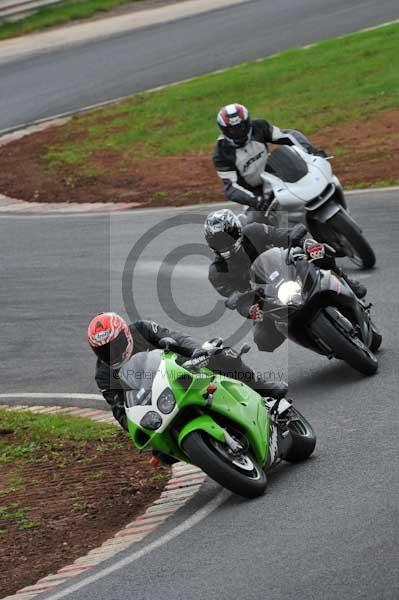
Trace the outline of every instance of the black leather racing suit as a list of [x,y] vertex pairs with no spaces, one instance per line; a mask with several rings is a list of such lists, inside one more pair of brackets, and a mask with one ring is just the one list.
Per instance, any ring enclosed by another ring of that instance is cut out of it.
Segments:
[[[132,333],[134,342],[134,349],[132,355],[144,351],[148,351],[159,348],[159,343],[162,338],[169,337],[177,341],[172,350],[189,359],[200,346],[191,336],[171,330],[152,321],[140,320],[133,323],[129,326]],[[209,366],[212,370],[244,382],[264,396],[271,396],[275,398],[281,398],[285,396],[287,391],[287,386],[284,382],[278,383],[264,381],[253,372],[241,359],[235,352],[230,349],[213,357]],[[111,406],[113,414],[123,428],[127,430],[126,416],[124,408],[124,396],[118,375],[119,369],[112,369],[106,364],[97,359],[95,378],[97,384],[105,399]]]
[[[224,297],[231,298],[234,293],[236,302],[229,308],[236,308],[239,313],[246,318],[249,318],[249,309],[251,305],[257,302],[255,293],[248,294],[250,287],[250,267],[254,260],[267,249],[273,246],[288,248],[288,237],[289,229],[280,229],[257,223],[250,223],[243,228],[243,237],[241,249],[227,261],[218,255],[210,265],[208,275],[210,283]],[[254,322],[254,341],[260,351],[272,352],[284,342],[285,338],[277,329],[273,321],[267,318],[267,312],[261,322]],[[353,287],[354,282],[350,280],[343,270],[337,267],[335,260],[332,256],[326,256],[324,259],[317,261],[317,267],[334,270]],[[294,242],[299,243],[300,239]]]
[[[219,294],[228,298],[235,292],[247,292],[250,288],[250,268],[253,261],[266,250],[273,246],[288,248],[288,229],[281,229],[257,223],[251,223],[243,227],[243,237],[241,249],[227,261],[220,256],[216,256],[209,268],[208,277],[210,282]],[[285,338],[276,328],[274,322],[265,316],[263,322],[254,322],[254,340],[259,350],[271,352],[283,343]],[[244,315],[240,309],[241,316],[249,317],[248,312]]]

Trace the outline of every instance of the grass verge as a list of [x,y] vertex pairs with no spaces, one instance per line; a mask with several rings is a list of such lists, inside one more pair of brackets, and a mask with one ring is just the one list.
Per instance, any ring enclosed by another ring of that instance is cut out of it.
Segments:
[[40,525],[27,517],[27,508],[23,507],[17,502],[7,503],[7,498],[18,492],[19,496],[33,482],[22,475],[26,467],[30,468],[37,463],[50,463],[57,468],[62,468],[66,466],[67,462],[65,455],[73,445],[73,453],[81,456],[83,461],[85,451],[89,443],[98,445],[98,450],[103,443],[115,441],[115,447],[121,446],[116,440],[116,429],[110,425],[97,423],[86,419],[75,417],[33,414],[35,413],[0,409],[0,480],[2,484],[0,495],[2,505],[0,509],[0,533],[4,536],[10,526],[16,526],[21,529],[29,529]]
[[45,465],[50,462],[55,468],[62,468],[66,466],[68,461],[65,455],[73,446],[73,452],[83,457],[88,444],[98,444],[98,449],[105,442],[114,442],[115,447],[121,446],[116,440],[116,429],[110,425],[101,424],[85,419],[74,417],[43,415],[26,412],[0,409],[0,480],[1,484],[0,497],[1,501],[0,514],[0,535],[5,536],[11,527],[18,530],[31,529],[40,526],[40,522],[28,517],[29,507],[21,506],[21,502],[9,501],[17,494],[20,498],[28,487],[35,482],[22,474],[34,466],[36,462]]
[[249,106],[253,115],[266,117],[280,126],[297,128],[311,135],[320,130],[338,125],[344,122],[364,119],[378,111],[399,107],[399,70],[396,65],[399,52],[399,23],[369,31],[361,32],[320,43],[310,48],[290,50],[270,58],[245,64],[222,72],[208,75],[155,92],[137,94],[125,101],[76,117],[69,123],[57,130],[51,143],[43,149],[42,157],[49,168],[57,170],[69,165],[90,175],[96,174],[98,157],[103,152],[113,156],[113,168],[117,170],[132,161],[139,161],[153,157],[177,155],[189,152],[209,150],[217,132],[215,125],[215,115],[218,108],[227,102],[237,101]]
[[169,476],[169,469],[154,470],[148,463],[148,454],[136,451],[128,436],[119,428],[85,419],[63,415],[49,415],[13,410],[0,409],[0,565],[0,597],[7,596],[70,563],[110,538],[159,496]]
[[33,14],[14,22],[0,21],[0,40],[23,35],[32,32],[42,30],[57,25],[66,24],[76,20],[86,19],[101,12],[107,12],[121,5],[137,3],[143,0],[67,0],[59,4],[53,6],[43,7]]
[[62,454],[66,442],[74,442],[79,447],[84,448],[86,442],[93,441],[100,443],[105,440],[115,438],[115,426],[97,423],[84,418],[40,414],[0,409],[0,463],[14,462],[19,459],[30,462],[43,459],[48,454],[55,456]]

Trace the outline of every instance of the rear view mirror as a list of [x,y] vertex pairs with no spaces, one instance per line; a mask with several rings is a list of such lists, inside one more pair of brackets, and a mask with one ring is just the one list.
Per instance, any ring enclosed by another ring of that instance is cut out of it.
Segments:
[[251,348],[251,346],[249,344],[245,343],[241,348],[239,353],[239,357],[240,356],[249,352]]

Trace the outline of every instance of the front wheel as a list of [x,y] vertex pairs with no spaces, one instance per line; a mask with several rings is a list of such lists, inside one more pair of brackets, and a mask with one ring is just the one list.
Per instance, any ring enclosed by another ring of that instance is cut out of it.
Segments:
[[311,425],[297,409],[292,406],[289,411],[287,427],[291,434],[292,443],[288,451],[284,454],[283,459],[289,462],[300,462],[309,458],[315,449],[316,443],[316,435]]
[[262,467],[257,464],[247,452],[237,455],[231,453],[227,445],[218,441],[204,431],[198,430],[189,433],[182,443],[183,449],[192,463],[198,466],[210,477],[222,486],[239,495],[248,498],[253,498],[263,494],[267,486],[267,477]]
[[375,253],[366,239],[356,226],[354,222],[346,212],[340,210],[327,222],[334,230],[340,240],[341,244],[345,251],[345,253],[357,263],[360,262],[365,270],[374,267],[376,260]]
[[331,349],[334,356],[343,360],[357,371],[365,375],[371,375],[375,374],[378,368],[378,361],[372,352],[356,335],[354,330],[351,332],[345,332],[332,323],[323,311],[311,324],[311,331],[325,344]]

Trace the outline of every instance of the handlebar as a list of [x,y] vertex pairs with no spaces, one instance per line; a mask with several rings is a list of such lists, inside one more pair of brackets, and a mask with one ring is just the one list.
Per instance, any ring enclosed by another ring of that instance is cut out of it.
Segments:
[[[206,367],[209,363],[212,357],[225,351],[230,349],[229,345],[224,347],[222,338],[216,338],[214,341],[214,345],[211,347],[203,349],[203,352],[199,352],[198,355],[186,361],[182,364],[183,368],[189,370],[193,368],[197,368]],[[237,358],[250,351],[251,345],[244,343],[237,355],[236,354]]]
[[[315,240],[308,238],[304,240],[302,247],[304,253],[300,255],[302,259],[304,259],[310,262],[324,258],[326,251],[332,256],[336,254],[336,250],[331,246],[324,242],[318,242]],[[293,239],[290,235],[289,246],[288,244],[287,255],[285,261],[287,265],[295,263],[292,253]],[[320,249],[318,253],[317,252],[314,257],[308,250],[307,246],[311,246],[312,244]],[[321,257],[320,255],[321,251],[323,253]]]
[[297,223],[292,229],[289,233],[289,242],[287,250],[286,263],[287,265],[291,264],[291,252],[294,242],[297,242],[306,235],[307,231],[305,227],[302,223]]

